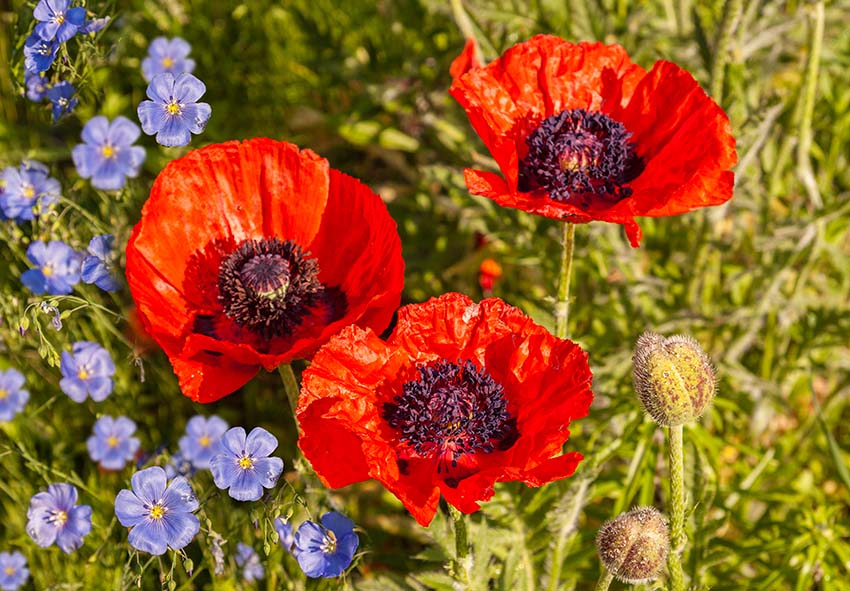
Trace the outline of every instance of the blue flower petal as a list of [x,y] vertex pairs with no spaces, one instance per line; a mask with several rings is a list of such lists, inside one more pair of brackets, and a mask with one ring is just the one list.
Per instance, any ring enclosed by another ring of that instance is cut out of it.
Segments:
[[205,103],[198,103],[194,104],[188,104],[184,106],[181,114],[187,126],[192,133],[199,134],[203,132],[211,116],[211,108],[209,104]]
[[274,457],[268,458],[260,458],[255,460],[254,466],[253,470],[259,483],[266,488],[273,488],[276,484],[279,477],[283,469],[283,462],[280,458]]
[[158,520],[147,519],[132,528],[129,534],[128,539],[131,546],[139,550],[155,555],[161,555],[165,553],[167,549],[167,536],[163,522],[163,518]]
[[21,282],[34,294],[38,295],[46,293],[48,289],[47,279],[43,274],[40,269],[31,269],[24,272],[21,277]]
[[168,115],[163,105],[152,101],[142,101],[137,108],[137,113],[144,133],[151,135],[156,134],[166,123]]
[[72,158],[76,169],[80,177],[85,179],[91,177],[94,171],[100,164],[103,157],[99,148],[85,144],[78,144],[72,150]]
[[65,13],[65,18],[67,22],[69,22],[77,27],[82,26],[85,20],[86,12],[84,8],[80,7],[72,8]]
[[223,453],[213,457],[210,462],[210,469],[213,476],[216,487],[220,489],[227,489],[232,485],[237,478],[240,471],[241,471],[236,462],[236,457]]
[[127,118],[122,116],[117,116],[112,122],[108,130],[107,138],[111,145],[116,146],[128,146],[137,140],[141,132],[138,126]]
[[264,490],[257,477],[252,470],[246,470],[238,468],[236,477],[231,483],[228,492],[229,496],[240,501],[258,501],[262,496]]
[[145,508],[143,503],[136,494],[129,490],[124,489],[119,492],[115,500],[115,513],[120,523],[126,527],[133,527],[145,520],[149,514],[149,510]]
[[88,390],[85,384],[77,378],[63,378],[60,382],[60,389],[74,401],[78,403],[84,402],[88,395]]
[[163,73],[155,76],[147,87],[146,93],[149,99],[161,105],[169,103],[172,98],[175,79],[171,73]]
[[245,444],[245,450],[254,457],[267,457],[277,448],[278,444],[277,438],[262,427],[255,427],[247,437]]
[[182,104],[194,103],[203,96],[206,90],[205,84],[199,79],[188,72],[184,72],[177,77],[174,82],[172,94],[173,98]]
[[111,393],[113,389],[113,380],[108,377],[96,377],[88,380],[88,390],[91,397],[95,402],[101,402],[107,398]]
[[354,531],[354,523],[352,520],[338,512],[332,512],[325,513],[321,518],[322,525],[327,529],[332,530],[338,539]]
[[168,147],[185,146],[191,141],[191,135],[187,124],[181,116],[168,116],[164,125],[159,131],[156,136],[156,141],[161,145]]
[[243,453],[245,451],[247,435],[243,427],[238,426],[230,429],[222,436],[221,444],[224,451],[239,458]]
[[96,116],[88,121],[83,128],[81,136],[84,142],[98,148],[107,142],[109,131],[109,121],[107,117],[103,116]]
[[179,476],[170,483],[164,494],[162,501],[163,505],[169,508],[170,511],[177,511],[187,513],[197,510],[199,507],[199,502],[195,495],[191,486],[184,477]]
[[163,519],[165,532],[168,545],[175,549],[180,549],[189,544],[198,532],[200,526],[199,519],[194,515],[190,513],[180,512],[169,512]]
[[152,505],[161,499],[166,489],[166,475],[163,469],[155,466],[136,472],[131,478],[131,483],[133,490],[140,499],[144,502]]

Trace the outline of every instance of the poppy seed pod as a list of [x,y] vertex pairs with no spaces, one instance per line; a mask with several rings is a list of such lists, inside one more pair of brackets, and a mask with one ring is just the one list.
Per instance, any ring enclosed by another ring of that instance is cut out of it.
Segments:
[[631,584],[641,583],[653,580],[657,577],[666,559],[669,549],[669,533],[667,521],[661,513],[652,507],[640,507],[619,516],[603,524],[598,533],[596,541],[599,556],[608,571],[623,582]]
[[710,360],[696,340],[688,336],[678,335],[669,338],[647,331],[638,339],[633,359],[633,376],[635,388],[642,405],[654,421],[663,426],[676,426],[694,421],[702,415],[714,397],[716,389],[716,375]]

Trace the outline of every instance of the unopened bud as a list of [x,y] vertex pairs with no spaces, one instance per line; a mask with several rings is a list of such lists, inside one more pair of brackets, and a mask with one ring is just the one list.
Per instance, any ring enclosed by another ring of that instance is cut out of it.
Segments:
[[714,397],[716,389],[716,375],[710,360],[696,340],[687,336],[677,335],[669,338],[647,331],[638,339],[633,360],[633,376],[636,392],[644,408],[656,423],[665,426],[676,426],[695,421],[702,415]]
[[669,549],[669,532],[667,522],[663,515],[653,507],[642,507],[623,514],[605,523],[599,531],[596,540],[599,556],[608,571],[623,582],[631,584],[641,583],[653,580],[658,576],[666,560]]

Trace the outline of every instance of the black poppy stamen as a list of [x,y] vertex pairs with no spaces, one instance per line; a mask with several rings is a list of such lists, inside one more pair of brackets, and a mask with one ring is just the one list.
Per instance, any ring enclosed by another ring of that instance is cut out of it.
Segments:
[[315,305],[320,302],[323,287],[318,278],[319,268],[316,260],[306,256],[298,245],[291,241],[282,241],[276,238],[258,240],[246,240],[220,263],[218,280],[219,298],[225,314],[237,324],[260,335],[266,339],[291,334]]
[[384,404],[383,417],[391,427],[397,430],[401,441],[406,442],[418,456],[436,459],[438,472],[448,471],[458,466],[458,460],[465,454],[486,453],[510,448],[518,437],[515,420],[509,413],[503,387],[484,370],[478,368],[472,361],[454,362],[442,360],[418,368],[419,377],[404,384],[401,394],[394,397],[393,401]]
[[616,202],[628,197],[632,191],[624,185],[638,176],[644,167],[630,140],[631,134],[623,124],[601,113],[576,109],[563,111],[544,120],[526,139],[529,152],[519,165],[519,189],[523,191],[545,190],[553,200],[573,203],[587,209],[595,198]]

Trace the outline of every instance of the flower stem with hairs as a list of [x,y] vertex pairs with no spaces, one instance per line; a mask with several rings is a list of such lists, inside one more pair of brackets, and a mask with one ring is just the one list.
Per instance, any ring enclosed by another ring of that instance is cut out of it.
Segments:
[[573,258],[574,247],[575,225],[571,223],[564,223],[563,228],[563,246],[560,269],[557,299],[555,314],[556,322],[556,336],[559,338],[566,338],[568,333],[569,299],[571,273]]
[[671,528],[671,549],[668,556],[668,565],[671,591],[684,591],[685,587],[683,571],[681,561],[681,553],[686,542],[684,532],[684,502],[683,443],[683,425],[675,425],[668,428],[671,492],[670,504]]

